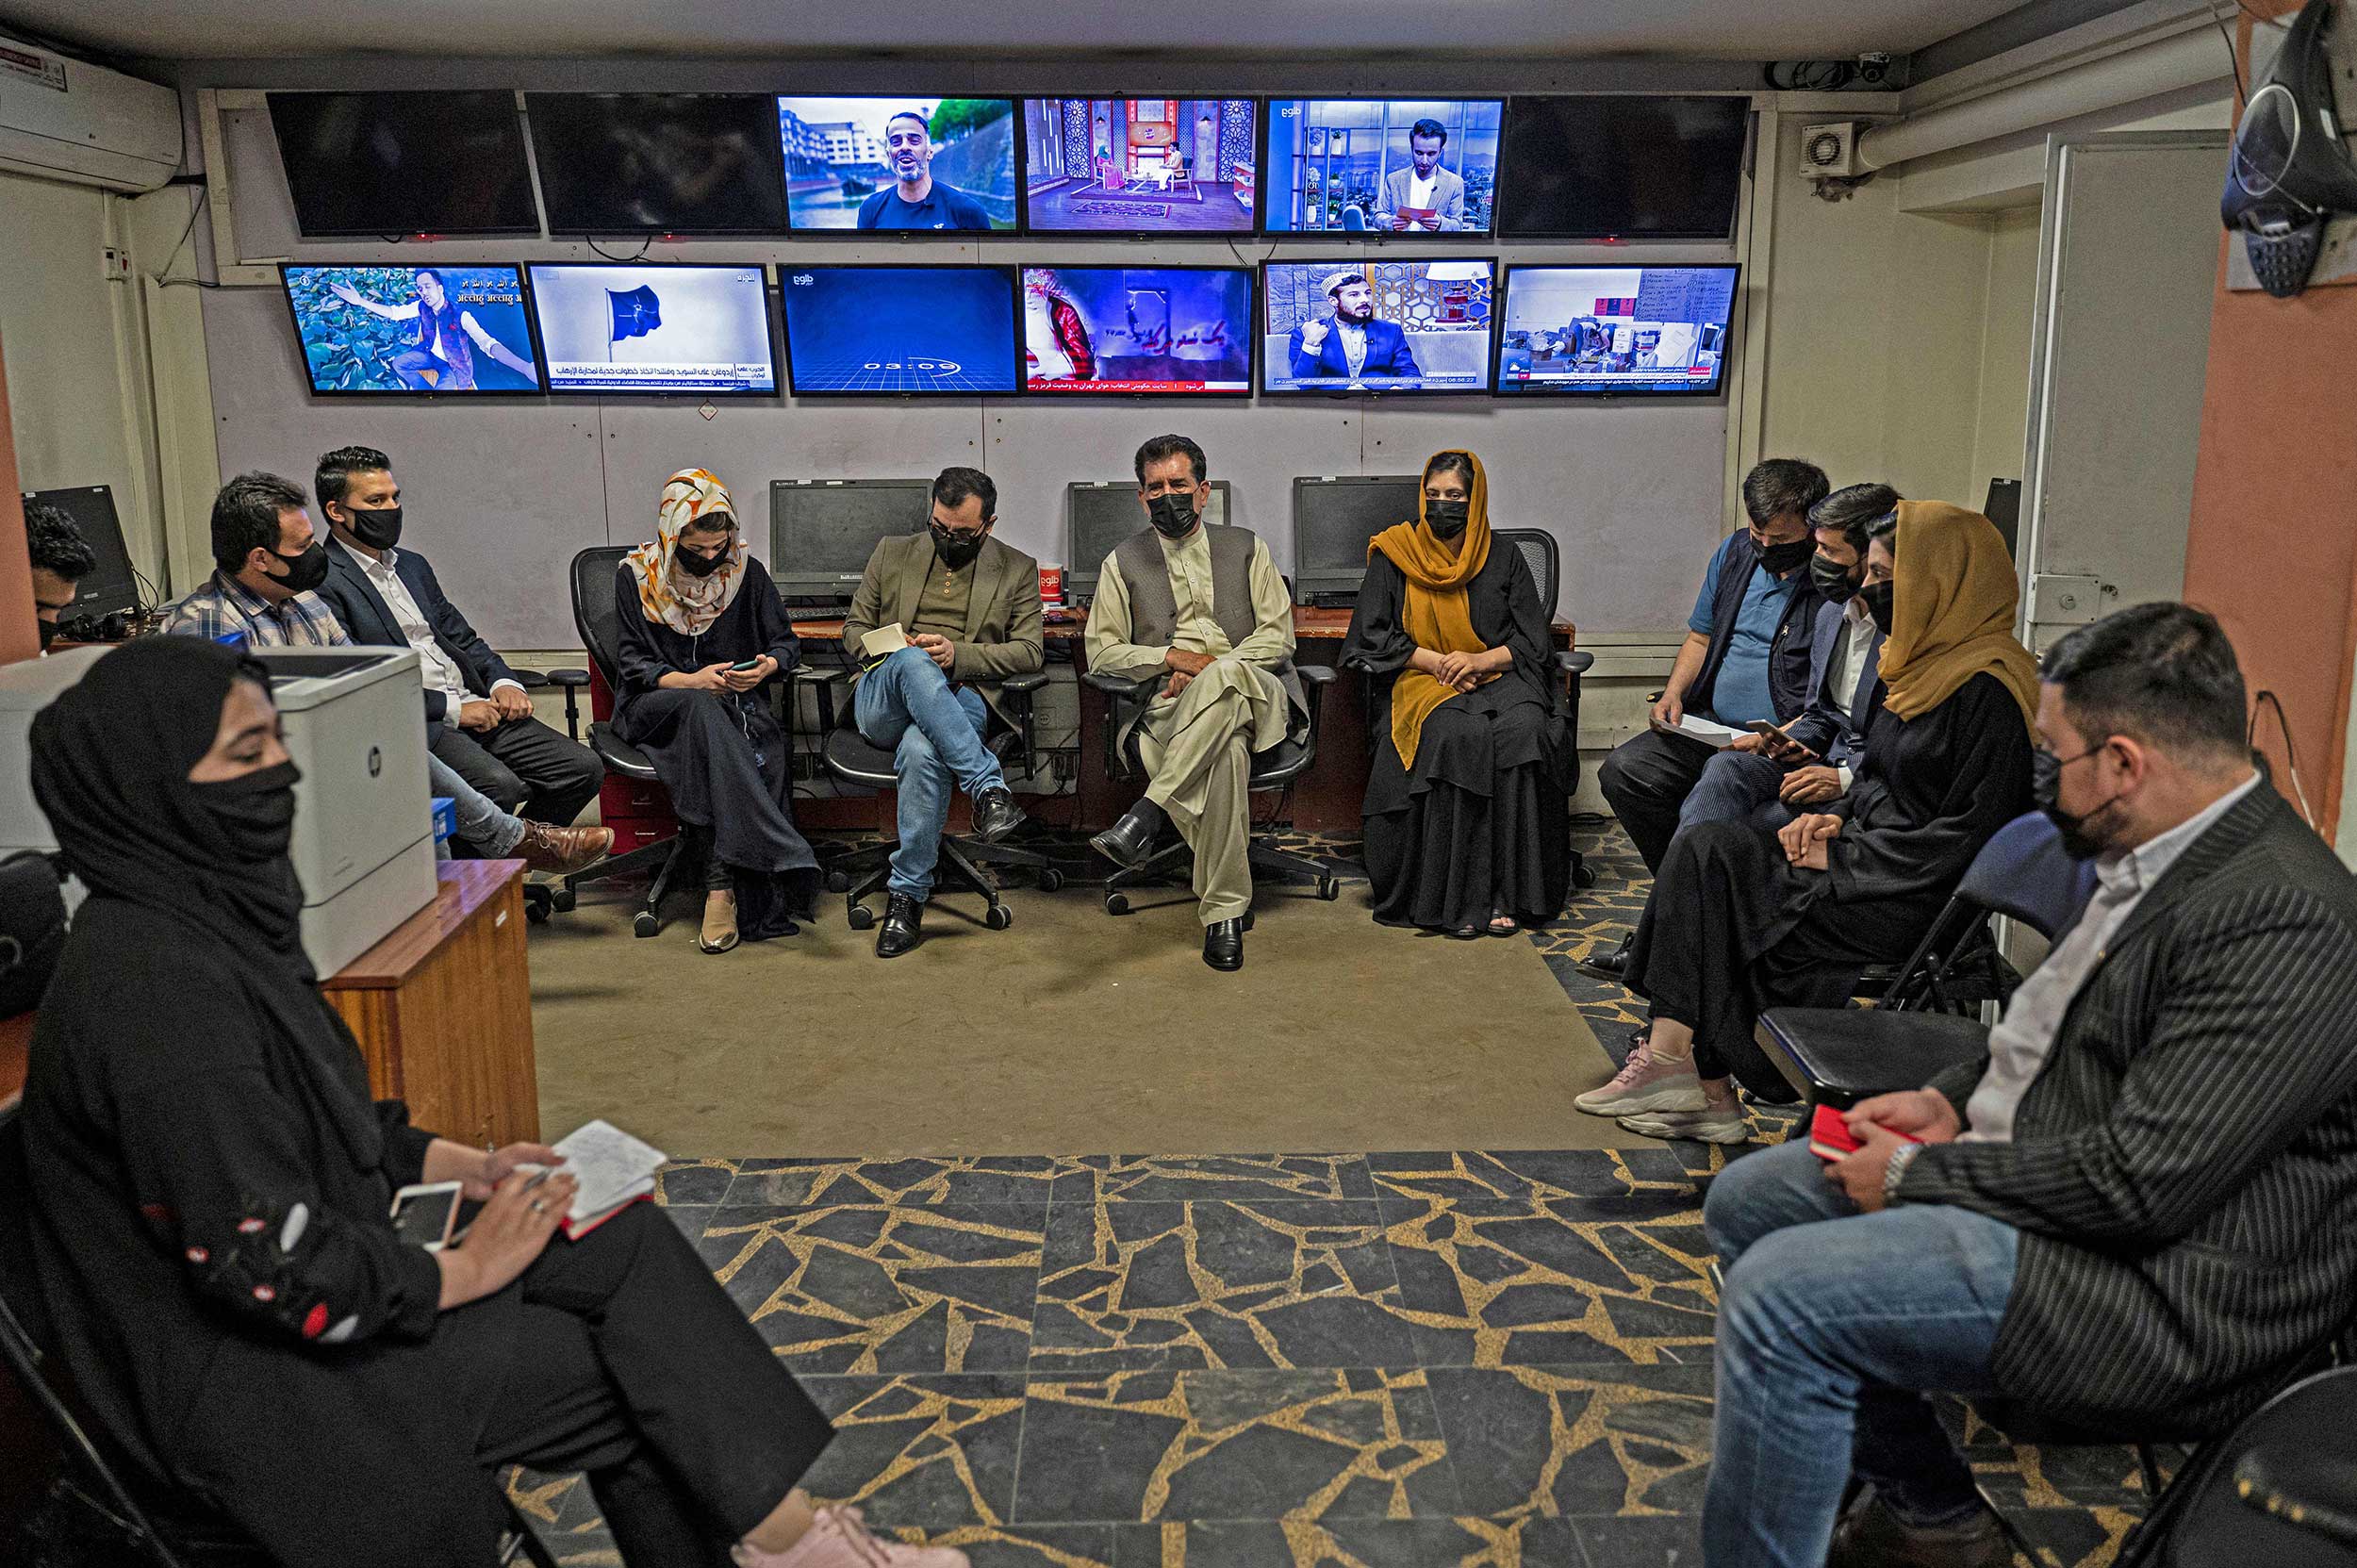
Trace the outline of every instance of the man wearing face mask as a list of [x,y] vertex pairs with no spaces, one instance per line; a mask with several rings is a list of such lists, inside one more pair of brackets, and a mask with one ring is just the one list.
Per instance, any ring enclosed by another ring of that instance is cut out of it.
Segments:
[[41,647],[45,652],[56,638],[60,615],[75,603],[77,584],[96,569],[96,555],[70,516],[58,506],[36,503],[25,508],[31,579]]
[[522,683],[448,599],[428,561],[413,549],[400,548],[404,521],[402,495],[386,453],[364,446],[347,446],[322,455],[316,468],[315,494],[333,533],[326,548],[330,569],[320,592],[356,644],[411,648],[420,657],[429,750],[503,811],[560,826],[570,823],[598,793],[604,770],[594,752],[537,720]]
[[902,625],[910,645],[865,665],[854,681],[855,722],[869,743],[895,751],[898,843],[890,859],[887,910],[877,937],[877,956],[896,957],[916,947],[954,785],[971,799],[976,834],[997,843],[1018,829],[1025,818],[983,737],[994,714],[1006,725],[1001,682],[1043,668],[1044,641],[1036,560],[995,538],[997,491],[993,480],[977,469],[951,466],[932,483],[927,530],[880,541],[866,565],[841,638],[848,657],[863,661],[862,638],[881,625]]
[[1243,527],[1205,525],[1199,519],[1211,494],[1205,454],[1194,439],[1170,434],[1146,441],[1132,462],[1148,527],[1115,548],[1104,560],[1083,645],[1091,672],[1163,681],[1160,694],[1131,721],[1148,782],[1143,800],[1092,844],[1119,866],[1134,867],[1149,857],[1165,820],[1174,823],[1191,849],[1206,964],[1224,972],[1240,968],[1252,898],[1247,787],[1250,757],[1307,730],[1308,704],[1292,662],[1294,641],[1291,598],[1264,543]]
[[1335,307],[1332,317],[1301,322],[1294,328],[1287,345],[1292,374],[1297,379],[1340,378],[1362,386],[1371,378],[1381,388],[1419,388],[1422,374],[1402,327],[1376,317],[1372,287],[1362,271],[1345,270],[1324,279],[1323,291]]

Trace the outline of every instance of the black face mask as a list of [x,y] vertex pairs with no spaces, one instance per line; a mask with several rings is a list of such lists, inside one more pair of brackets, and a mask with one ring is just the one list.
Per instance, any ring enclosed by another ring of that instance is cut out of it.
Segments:
[[1172,493],[1151,498],[1147,503],[1149,520],[1155,530],[1167,539],[1180,539],[1191,534],[1196,525],[1197,516],[1193,497],[1187,494]]
[[2059,784],[2063,767],[2093,754],[2096,748],[2068,759],[2058,758],[2051,751],[2040,747],[2032,752],[2032,802],[2060,832],[2060,841],[2067,853],[2080,860],[2091,858],[2102,850],[2104,842],[2086,832],[2087,824],[2118,800],[2116,795],[2086,813],[2074,815],[2064,811],[2059,804]]
[[1425,503],[1425,520],[1428,528],[1437,538],[1446,540],[1459,536],[1469,524],[1470,502],[1459,500],[1426,500]]
[[674,563],[679,569],[694,578],[708,577],[729,560],[732,552],[726,549],[712,556],[706,556],[684,548],[674,548]]
[[1760,562],[1770,571],[1780,575],[1804,566],[1815,553],[1814,542],[1805,537],[1801,539],[1759,547],[1758,553]]
[[1858,583],[1851,576],[1852,569],[1841,566],[1820,553],[1812,556],[1810,563],[1811,581],[1821,598],[1832,603],[1845,603],[1858,592]]
[[47,651],[58,635],[58,629],[56,623],[43,619],[38,619],[37,626],[41,648],[43,652]]
[[402,533],[404,513],[402,506],[372,509],[353,508],[349,510],[348,526],[361,544],[372,550],[382,551],[397,546]]
[[985,536],[981,531],[964,533],[946,528],[937,523],[929,524],[938,558],[952,570],[962,569],[979,556]]
[[303,775],[289,761],[230,780],[191,785],[192,794],[212,817],[236,857],[247,863],[262,863],[284,857],[288,851],[296,808],[294,786]]
[[329,562],[324,547],[316,541],[297,555],[288,555],[276,552],[271,552],[288,569],[286,575],[275,579],[280,586],[294,593],[307,592],[321,586],[328,575]]
[[1856,591],[1856,596],[1862,600],[1875,627],[1886,636],[1890,635],[1894,611],[1894,583],[1886,581],[1862,585]]

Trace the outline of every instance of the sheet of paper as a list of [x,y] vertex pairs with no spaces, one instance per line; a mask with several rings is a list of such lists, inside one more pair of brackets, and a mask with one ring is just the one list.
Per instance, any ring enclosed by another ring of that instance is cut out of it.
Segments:
[[663,1152],[600,1119],[586,1124],[552,1147],[565,1158],[564,1169],[580,1182],[568,1219],[578,1225],[642,1191],[651,1189],[654,1173],[668,1158]]
[[1677,733],[1697,740],[1717,750],[1723,750],[1734,740],[1746,733],[1711,720],[1699,718],[1690,714],[1683,716],[1676,729]]
[[900,622],[874,628],[862,636],[861,645],[864,656],[870,659],[882,658],[910,644]]

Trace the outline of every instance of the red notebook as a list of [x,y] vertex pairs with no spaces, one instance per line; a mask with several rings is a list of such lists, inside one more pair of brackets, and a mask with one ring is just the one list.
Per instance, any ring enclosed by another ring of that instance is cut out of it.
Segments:
[[[1838,1162],[1864,1147],[1847,1127],[1845,1111],[1821,1103],[1814,1113],[1809,1131],[1809,1148],[1819,1157],[1829,1162]],[[1920,1139],[1906,1133],[1894,1131],[1894,1135],[1908,1143],[1920,1143]]]

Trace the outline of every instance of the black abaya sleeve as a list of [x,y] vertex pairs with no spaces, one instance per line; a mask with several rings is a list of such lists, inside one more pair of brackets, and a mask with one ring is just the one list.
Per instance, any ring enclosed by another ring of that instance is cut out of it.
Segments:
[[[1953,887],[1978,850],[1999,828],[2027,809],[2031,746],[2020,707],[2002,683],[1986,674],[1973,677],[1938,707],[1905,723],[1930,727],[1930,734],[1914,738],[1901,763],[1910,774],[1904,781],[1867,780],[1852,792],[1850,811],[1841,834],[1829,842],[1828,862],[1833,899],[1841,902],[1895,898]],[[1910,809],[1903,803],[1907,795],[1929,801],[1928,810]]]
[[781,676],[799,666],[799,642],[770,576],[757,559],[747,556],[748,575],[740,592],[740,600],[750,599],[751,627],[755,651],[777,659]]
[[437,1135],[410,1125],[408,1107],[401,1100],[380,1100],[372,1103],[385,1139],[384,1171],[394,1187],[422,1183],[425,1158]]
[[1535,582],[1520,550],[1508,550],[1506,642],[1514,659],[1514,673],[1541,692],[1550,690],[1551,608],[1540,605]]
[[1348,632],[1337,657],[1337,663],[1358,662],[1378,674],[1391,674],[1406,668],[1417,648],[1403,626],[1405,579],[1399,569],[1387,556],[1377,553],[1371,556]]
[[680,669],[665,655],[641,603],[635,577],[626,564],[617,569],[616,604],[618,626],[618,662],[623,685],[633,692],[651,691],[659,687],[661,676]]

